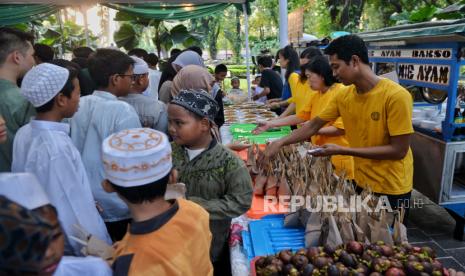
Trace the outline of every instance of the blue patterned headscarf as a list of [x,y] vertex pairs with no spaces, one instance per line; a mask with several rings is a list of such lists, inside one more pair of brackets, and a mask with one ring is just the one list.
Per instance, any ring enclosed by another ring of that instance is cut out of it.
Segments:
[[175,104],[181,106],[190,111],[196,114],[213,122],[219,110],[219,107],[216,101],[212,98],[210,94],[203,90],[182,90],[171,102],[171,104]]

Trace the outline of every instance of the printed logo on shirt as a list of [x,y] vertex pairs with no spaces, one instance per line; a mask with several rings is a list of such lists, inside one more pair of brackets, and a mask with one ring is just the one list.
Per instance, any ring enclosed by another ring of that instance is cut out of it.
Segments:
[[380,117],[380,113],[378,112],[372,112],[371,115],[371,119],[375,121],[379,121]]

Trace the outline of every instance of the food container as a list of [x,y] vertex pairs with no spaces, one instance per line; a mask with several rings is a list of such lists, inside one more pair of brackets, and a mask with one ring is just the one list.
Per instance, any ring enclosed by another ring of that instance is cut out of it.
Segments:
[[421,118],[412,118],[412,124],[415,126],[420,126],[421,122],[425,119]]
[[424,117],[427,119],[436,117],[439,113],[439,110],[435,108],[426,108],[422,111],[424,112]]
[[428,120],[422,120],[420,124],[420,128],[421,127],[425,129],[433,130],[438,124],[436,121]]

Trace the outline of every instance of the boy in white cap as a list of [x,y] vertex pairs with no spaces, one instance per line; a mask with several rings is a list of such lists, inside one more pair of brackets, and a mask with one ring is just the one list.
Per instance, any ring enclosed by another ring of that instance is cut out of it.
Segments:
[[116,246],[116,253],[113,267],[115,275],[213,275],[212,265],[209,258],[211,235],[209,228],[209,215],[202,207],[188,200],[180,199],[168,201],[164,199],[168,183],[175,183],[175,175],[172,167],[171,148],[167,136],[161,132],[146,128],[136,128],[122,131],[112,135],[104,140],[102,148],[103,162],[106,174],[106,179],[103,183],[104,189],[108,192],[116,192],[121,199],[128,205],[132,218],[127,234]]
[[[25,234],[25,236],[31,236],[30,241],[31,246],[25,245],[23,240],[18,237],[7,239],[3,236],[5,229],[0,226],[0,248],[15,248],[17,254],[12,254],[6,250],[0,251],[0,271],[4,272],[7,265],[25,273],[30,272],[32,261],[40,261],[40,275],[69,276],[94,275],[97,276],[109,276],[113,274],[107,262],[98,257],[90,256],[83,257],[63,256],[65,236],[59,222],[57,211],[51,203],[42,186],[34,175],[30,173],[0,173],[0,196],[4,196],[29,210],[33,213],[49,223],[48,229],[39,229],[45,225],[42,222],[40,226],[34,226],[35,230],[43,235],[51,236],[47,248],[39,248],[44,246],[39,244],[36,233]],[[20,257],[22,262],[29,261],[20,265],[17,262]],[[17,244],[22,243],[22,246],[14,246],[15,242]],[[21,247],[24,252],[19,252]],[[8,246],[4,243],[9,242]]]
[[115,195],[105,193],[102,188],[101,183],[104,179],[104,171],[101,158],[101,146],[104,139],[112,134],[125,129],[141,127],[138,115],[132,106],[117,99],[128,95],[134,79],[133,67],[134,61],[127,55],[119,50],[109,49],[98,49],[89,59],[89,72],[97,87],[93,94],[81,98],[79,110],[70,121],[71,131],[71,138],[81,154],[94,197],[101,209],[101,214],[105,222],[111,238],[115,241],[120,240],[126,232],[130,216],[129,211],[124,202]]
[[145,96],[143,93],[149,85],[149,68],[147,63],[143,59],[133,56],[130,57],[134,60],[134,82],[128,95],[119,99],[128,103],[134,107],[139,117],[142,126],[154,129],[167,134],[168,123],[167,114],[167,109],[164,103],[152,97]]
[[[69,136],[69,125],[61,122],[64,118],[72,117],[79,107],[80,89],[77,77],[77,71],[72,68],[65,68],[47,63],[42,63],[29,71],[25,76],[22,84],[21,93],[35,108],[37,112],[36,118],[19,130],[14,141],[12,171],[17,172],[30,172],[36,175],[53,205],[58,209],[59,219],[65,232],[68,237],[75,234],[76,230],[73,225],[78,223],[88,232],[107,243],[111,242],[102,219],[97,211],[88,180],[80,155]],[[75,242],[68,239],[65,253],[75,255],[80,255],[81,246]]]

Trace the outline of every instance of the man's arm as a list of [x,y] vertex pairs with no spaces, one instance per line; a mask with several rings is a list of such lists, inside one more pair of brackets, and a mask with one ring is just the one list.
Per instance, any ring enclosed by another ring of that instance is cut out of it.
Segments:
[[320,129],[317,134],[326,136],[333,137],[345,135],[345,130],[343,129],[338,128],[334,126],[328,126]]
[[292,125],[296,125],[304,122],[306,120],[304,120],[300,118],[295,115],[291,115],[283,118],[279,118],[268,121],[262,122],[258,122],[258,123],[257,127],[253,130],[253,134],[257,135],[271,128],[276,127],[288,126]]
[[411,134],[405,134],[407,135],[391,136],[390,139],[389,144],[381,146],[358,148],[342,147],[337,145],[331,144],[323,145],[321,150],[313,155],[317,156],[338,155],[348,155],[370,159],[379,160],[399,160],[404,158],[408,152],[410,146]]
[[262,97],[268,95],[271,91],[269,87],[264,87],[263,91],[260,93],[254,96],[253,95],[253,100],[257,100]]
[[305,141],[317,133],[319,129],[323,127],[327,122],[317,117],[314,118],[306,123],[300,128],[294,131],[289,135],[269,144],[266,148],[264,154],[265,159],[271,158],[275,156],[283,146]]

